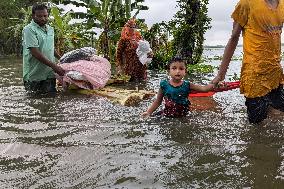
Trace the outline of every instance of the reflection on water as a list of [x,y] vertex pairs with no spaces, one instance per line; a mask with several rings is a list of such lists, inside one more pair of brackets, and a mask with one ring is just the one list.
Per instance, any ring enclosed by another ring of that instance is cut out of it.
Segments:
[[[248,124],[244,104],[244,98],[235,90],[215,94],[213,98],[200,98],[192,99],[192,111],[188,117],[177,119],[154,117],[144,120],[139,116],[153,100],[147,100],[134,107],[126,107],[112,103],[103,97],[82,95],[69,93],[60,93],[54,97],[50,96],[32,97],[26,94],[22,85],[21,68],[21,61],[13,59],[0,59],[0,97],[1,101],[0,112],[0,188],[246,188],[281,188],[283,184],[284,173],[283,126],[284,120],[282,116],[270,117],[266,127],[261,128]],[[157,89],[160,79],[167,76],[163,73],[150,73],[150,78],[145,87]],[[236,61],[231,64],[228,77],[240,71],[240,62]],[[199,79],[191,78],[194,82],[199,83],[210,80],[213,76],[209,75]],[[220,55],[218,51],[214,49],[206,53]],[[219,61],[213,61],[209,64],[218,65]]]

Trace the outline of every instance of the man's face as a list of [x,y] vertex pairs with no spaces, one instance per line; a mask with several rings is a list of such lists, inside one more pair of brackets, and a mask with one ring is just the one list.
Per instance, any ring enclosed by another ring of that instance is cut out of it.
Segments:
[[43,26],[47,23],[48,19],[48,12],[45,8],[44,10],[36,10],[34,14],[32,16],[33,20],[40,26]]

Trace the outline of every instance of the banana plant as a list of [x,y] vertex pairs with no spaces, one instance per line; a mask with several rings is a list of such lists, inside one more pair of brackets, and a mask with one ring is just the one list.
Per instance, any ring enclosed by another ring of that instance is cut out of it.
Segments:
[[[13,44],[14,48],[14,53],[15,51],[18,55],[20,53],[21,45],[22,31],[24,27],[25,26],[30,22],[32,18],[31,12],[31,7],[26,7],[28,8],[19,8],[19,10],[18,10],[21,16],[22,17],[15,17],[9,18],[9,20],[11,24],[11,26],[4,28],[3,27],[3,32],[10,33],[9,37],[6,38],[6,42],[12,44]],[[2,32],[1,29],[0,32]]]
[[75,24],[70,25],[70,22],[72,18],[72,12],[67,12],[66,14],[62,15],[57,7],[52,7],[51,10],[51,15],[53,18],[51,21],[51,25],[54,27],[56,35],[55,43],[56,49],[59,54],[63,54],[63,53],[72,49],[80,47],[80,45],[84,40],[84,35],[83,28],[82,30],[83,25]]
[[145,40],[149,42],[154,55],[152,62],[148,66],[149,69],[159,69],[164,70],[166,67],[167,62],[169,62],[173,55],[173,51],[172,44],[171,40],[169,39],[170,33],[170,26],[165,22],[160,22],[162,23],[157,23],[152,26],[152,27],[148,29],[147,27],[143,28],[142,29],[141,33],[143,34]]
[[101,51],[103,55],[111,60],[114,60],[115,48],[116,43],[119,39],[121,28],[127,20],[131,18],[131,12],[135,10],[134,17],[138,14],[141,9],[146,10],[149,8],[138,4],[143,2],[145,0],[137,0],[132,3],[131,0],[125,0],[123,3],[122,0],[106,0],[102,1],[101,5],[94,7],[90,7],[90,11],[97,19],[101,23],[101,27],[103,30],[99,39],[100,43]]
[[71,0],[66,0],[61,3],[66,4],[72,4],[78,6],[84,7],[87,9],[87,13],[74,13],[73,15],[78,18],[86,19],[87,27],[91,30],[95,28],[101,29],[102,31],[98,39],[97,47],[99,52],[105,57],[111,60],[114,60],[115,47],[118,40],[121,29],[125,22],[132,17],[131,15],[132,11],[134,18],[138,14],[140,10],[147,10],[149,7],[141,5],[145,0],[100,0],[102,1],[94,0],[83,0],[79,1]]

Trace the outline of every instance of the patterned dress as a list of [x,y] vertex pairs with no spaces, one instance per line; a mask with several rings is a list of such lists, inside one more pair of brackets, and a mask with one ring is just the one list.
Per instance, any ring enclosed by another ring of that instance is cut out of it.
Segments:
[[164,110],[161,113],[167,117],[180,117],[188,115],[190,102],[188,96],[190,92],[190,85],[189,81],[183,81],[182,85],[175,87],[170,84],[168,80],[162,80],[160,84],[160,86],[162,90],[164,98],[165,106]]
[[118,43],[116,58],[117,62],[116,63],[119,68],[120,66],[122,73],[131,76],[131,80],[145,80],[147,76],[146,71],[147,67],[140,62],[138,57],[136,53],[136,50],[138,46],[138,40],[133,39],[121,38]]

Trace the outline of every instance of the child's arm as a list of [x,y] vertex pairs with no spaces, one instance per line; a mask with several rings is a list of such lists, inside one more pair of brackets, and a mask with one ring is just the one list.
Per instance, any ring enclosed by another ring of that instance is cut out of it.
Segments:
[[193,90],[201,92],[205,92],[212,91],[215,89],[215,84],[202,85],[198,85],[190,83],[190,89]]
[[158,92],[157,97],[148,109],[147,111],[142,113],[142,117],[147,117],[151,115],[161,104],[163,99],[163,95],[161,87]]

